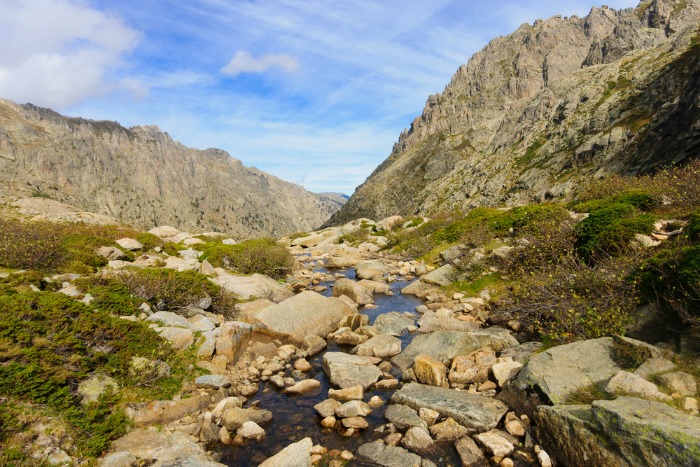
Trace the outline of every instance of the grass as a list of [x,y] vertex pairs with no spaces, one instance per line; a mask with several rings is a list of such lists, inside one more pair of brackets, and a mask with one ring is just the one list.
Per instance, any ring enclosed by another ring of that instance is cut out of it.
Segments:
[[234,245],[224,245],[220,239],[194,246],[198,250],[203,252],[201,259],[209,261],[213,266],[227,268],[243,274],[252,274],[256,273],[263,274],[279,279],[284,278],[289,271],[293,268],[294,260],[292,256],[286,248],[280,245],[272,238],[250,239]]
[[[482,276],[474,280],[456,282],[443,288],[448,292],[453,293],[458,292],[463,293],[468,296],[477,296],[483,289],[488,288],[492,290],[501,291],[505,289],[508,285],[507,281],[504,281],[499,273],[490,273]],[[495,297],[498,293],[491,295]]]
[[524,154],[515,160],[515,163],[517,166],[524,167],[528,166],[535,158],[539,152],[539,151],[546,143],[546,139],[539,137],[529,145]]

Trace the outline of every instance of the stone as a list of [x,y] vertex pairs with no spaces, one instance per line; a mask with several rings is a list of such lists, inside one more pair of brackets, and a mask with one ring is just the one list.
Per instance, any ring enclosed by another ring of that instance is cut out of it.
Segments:
[[430,433],[435,440],[439,442],[443,441],[452,442],[469,435],[469,430],[457,423],[452,418],[448,417],[445,421],[435,424],[429,428]]
[[333,416],[329,416],[322,419],[321,424],[324,428],[334,428],[336,423],[337,423],[337,419]]
[[363,417],[369,415],[372,411],[368,404],[367,404],[362,401],[353,400],[344,403],[335,409],[335,415],[339,418],[345,418],[361,416]]
[[274,305],[275,302],[265,298],[254,300],[247,302],[235,304],[238,319],[245,322],[251,323],[255,322],[255,318],[259,312],[270,306]]
[[116,393],[119,389],[118,383],[111,377],[104,375],[93,375],[81,382],[78,386],[77,392],[80,397],[83,404],[93,402],[97,402],[101,395],[108,391],[112,391]]
[[442,417],[451,417],[458,423],[468,429],[471,433],[487,431],[493,429],[508,410],[507,406],[501,402],[488,397],[469,393],[415,383],[408,383],[395,392],[390,401],[395,404],[403,404],[417,410],[423,407],[437,411]]
[[191,329],[191,323],[184,317],[172,312],[164,311],[159,311],[146,318],[146,321],[151,322],[155,322],[159,323],[163,326],[172,327],[179,327],[189,329]]
[[418,355],[415,359],[413,367],[414,374],[419,382],[425,384],[432,386],[448,387],[447,374],[447,367],[439,361],[438,361],[427,355]]
[[378,276],[390,273],[391,268],[388,266],[378,261],[363,261],[358,263],[355,267],[356,273],[356,277],[359,279],[372,279]]
[[517,437],[524,437],[526,433],[526,428],[524,424],[521,420],[516,418],[512,420],[506,421],[505,426],[506,431],[511,435]]
[[634,371],[635,374],[649,381],[654,374],[665,373],[674,370],[676,367],[674,363],[664,358],[651,358],[646,360],[643,364]]
[[657,377],[660,384],[671,392],[679,394],[682,396],[695,396],[697,392],[697,384],[694,377],[687,373],[679,371],[668,373],[660,375]]
[[517,375],[523,366],[521,363],[513,361],[504,361],[506,362],[497,363],[492,366],[491,370],[496,381],[499,387],[502,387],[516,375]]
[[335,415],[335,410],[343,404],[333,399],[328,399],[315,405],[314,408],[322,418],[324,418]]
[[397,388],[399,384],[399,380],[392,378],[388,379],[385,379],[378,381],[374,384],[374,388],[378,390],[389,390]]
[[259,464],[259,467],[310,467],[311,463],[311,450],[313,446],[312,439],[307,437],[298,442],[290,444],[278,453]]
[[552,467],[552,461],[549,455],[546,451],[542,450],[540,450],[537,454],[538,463],[539,462],[541,467]]
[[385,467],[421,467],[421,457],[397,446],[388,446],[380,440],[370,443],[366,443],[360,446],[355,454],[357,462],[366,462],[370,465],[375,465]]
[[142,429],[137,429],[114,441],[111,446],[112,450],[116,452],[129,452],[140,460],[144,460],[149,463],[156,461],[154,465],[158,465],[212,467],[225,466],[212,460],[204,450],[186,434],[178,432],[169,433],[165,431]]
[[459,355],[466,355],[474,351],[488,346],[495,351],[501,350],[517,344],[517,340],[505,329],[494,326],[489,328],[470,332],[440,331],[418,335],[413,340],[400,354],[392,358],[391,362],[404,372],[411,367],[416,357],[421,354],[428,355],[448,366],[453,358]]
[[227,388],[232,384],[227,376],[219,375],[204,375],[195,379],[195,385],[200,388],[211,389]]
[[198,314],[187,319],[190,324],[190,329],[194,332],[205,332],[214,330],[216,328],[216,324],[206,317]]
[[416,280],[411,283],[407,286],[401,289],[401,294],[406,295],[414,295],[420,298],[424,298],[433,293],[440,290],[439,286],[434,285],[426,283],[421,280]]
[[683,400],[683,407],[682,405],[683,410],[692,414],[693,415],[698,415],[700,411],[700,405],[697,399],[692,397],[684,397]]
[[333,337],[336,343],[340,345],[355,346],[362,344],[368,340],[368,336],[359,334],[350,330],[350,328],[342,328],[335,333]]
[[[131,251],[140,250],[143,248],[143,244],[135,239],[131,238],[122,238],[115,241],[119,246],[127,250]],[[114,258],[117,259],[119,258]]]
[[310,357],[318,353],[325,348],[326,348],[327,344],[325,340],[321,337],[312,334],[305,337],[305,338],[301,346],[306,349],[307,355]]
[[343,317],[353,314],[353,310],[341,300],[337,298],[328,298],[311,291],[304,291],[297,295],[261,311],[256,317],[257,321],[271,333],[291,339],[295,344],[301,345],[306,337],[310,335],[316,335],[321,337],[333,332],[337,329],[337,324]]
[[167,363],[161,360],[153,360],[142,357],[132,357],[129,370],[132,376],[136,376],[146,381],[169,377],[171,374],[171,368]]
[[361,385],[357,385],[347,388],[338,390],[332,389],[329,390],[328,394],[330,398],[340,401],[363,400],[364,396],[364,390]]
[[402,349],[402,344],[400,339],[391,335],[382,334],[373,337],[356,347],[355,352],[357,355],[364,356],[372,356],[382,358],[392,357],[399,354]]
[[495,352],[491,349],[487,348],[480,349],[467,355],[460,355],[455,357],[452,362],[448,376],[450,383],[455,384],[459,384],[482,383],[488,380],[488,376],[491,368],[494,364],[498,362]]
[[458,272],[454,266],[450,264],[446,264],[437,269],[422,276],[421,277],[420,281],[433,285],[442,286],[446,286],[451,284],[457,280]]
[[174,227],[168,226],[160,226],[152,229],[147,232],[157,236],[162,239],[169,239],[178,235],[182,232]]
[[384,439],[385,444],[388,446],[397,446],[400,442],[403,437],[403,433],[392,433],[387,436]]
[[328,376],[332,384],[343,389],[358,385],[361,385],[364,389],[368,388],[382,376],[382,372],[375,365],[382,360],[375,357],[367,357],[351,355],[340,352],[326,352],[323,357],[323,362],[324,370]]
[[390,287],[388,283],[363,279],[357,283],[366,289],[371,293],[374,294],[393,295]]
[[285,387],[285,383],[283,378],[279,375],[274,375],[269,378],[270,382],[278,388],[283,388]]
[[199,438],[200,442],[206,446],[211,446],[219,442],[218,436],[220,429],[216,424],[204,421],[201,426],[199,433]]
[[363,429],[367,429],[369,425],[367,421],[362,417],[359,416],[355,417],[342,418],[342,425],[347,428]]
[[246,439],[253,439],[258,440],[262,439],[266,435],[265,430],[256,423],[252,421],[247,421],[242,424],[242,426],[237,430],[237,434],[242,436]]
[[[368,405],[373,409],[380,407],[384,405],[384,400],[378,396],[374,395],[376,396],[372,396],[368,402]],[[695,400],[697,404],[697,399],[692,399]]]
[[414,320],[411,319],[398,312],[390,312],[379,315],[375,320],[374,327],[382,334],[388,334],[394,336],[401,336],[405,330],[414,324]]
[[440,415],[437,411],[423,407],[421,407],[418,412],[421,419],[425,421],[428,427],[434,425],[437,421]]
[[311,365],[306,359],[302,358],[295,360],[294,367],[295,369],[304,372],[304,373],[312,371],[313,367]]
[[348,297],[359,305],[364,305],[373,304],[374,302],[373,294],[369,290],[353,280],[347,279],[339,279],[334,283],[332,296],[337,297],[344,295]]
[[474,438],[487,452],[494,456],[501,457],[505,457],[510,455],[514,451],[514,447],[512,443],[495,431],[491,430],[483,433],[476,434]]
[[489,463],[482,451],[471,438],[465,437],[457,441],[456,441],[454,445],[462,462],[462,466],[475,467],[488,467]]
[[237,295],[243,300],[249,300],[255,298],[266,298],[276,303],[282,302],[294,295],[290,288],[281,284],[269,277],[261,274],[244,275],[235,275],[228,272],[222,268],[215,268],[216,276],[208,278],[210,281],[230,292],[232,292]]
[[200,395],[189,398],[171,401],[154,401],[137,410],[126,411],[136,426],[142,426],[158,424],[163,425],[205,409],[211,404],[211,398],[207,395]]
[[216,355],[225,357],[228,363],[232,363],[236,361],[239,351],[243,348],[250,338],[252,334],[252,328],[249,324],[236,321],[227,321],[219,326],[220,333],[216,340]]
[[135,464],[139,460],[133,454],[127,451],[119,451],[121,452],[112,453],[107,455],[99,460],[99,465],[102,467],[130,467]]
[[384,417],[388,420],[398,429],[402,431],[414,427],[420,427],[427,428],[427,424],[417,413],[414,409],[405,405],[397,404],[391,404],[385,409]]
[[511,347],[500,352],[499,356],[506,359],[509,358],[524,365],[529,361],[531,355],[539,351],[543,344],[540,342],[536,342],[527,342]]
[[315,379],[307,379],[300,381],[291,386],[286,388],[283,392],[290,394],[306,394],[314,392],[320,390],[321,386],[321,382]]
[[647,399],[670,402],[673,399],[669,396],[660,392],[656,385],[634,374],[621,370],[608,382],[605,388],[607,393],[622,395],[629,395],[636,396]]
[[435,449],[435,443],[428,432],[424,427],[410,427],[402,438],[401,443],[403,446],[411,451],[419,453],[429,453]]
[[118,248],[109,246],[103,246],[96,249],[95,251],[97,255],[107,259],[108,261],[119,260],[123,260],[127,258],[124,252]]
[[232,408],[227,408],[222,414],[221,419],[222,425],[226,427],[231,432],[235,431],[243,425],[247,421],[253,421],[259,425],[263,425],[272,422],[272,414],[270,411],[254,407],[245,409],[243,408],[234,407]]
[[232,439],[231,435],[228,430],[224,427],[221,427],[218,436],[220,441],[225,445],[229,445],[232,443]]
[[212,411],[212,416],[216,418],[220,418],[223,413],[226,409],[235,407],[240,408],[242,407],[242,403],[240,399],[236,397],[226,397],[217,403],[216,407]]

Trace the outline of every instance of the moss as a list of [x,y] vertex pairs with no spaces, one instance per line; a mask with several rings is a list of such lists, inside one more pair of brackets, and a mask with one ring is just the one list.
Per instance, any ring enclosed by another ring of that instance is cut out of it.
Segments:
[[602,390],[597,384],[593,383],[592,384],[575,389],[566,394],[562,401],[562,404],[569,405],[588,405],[597,400],[613,400],[615,397]]

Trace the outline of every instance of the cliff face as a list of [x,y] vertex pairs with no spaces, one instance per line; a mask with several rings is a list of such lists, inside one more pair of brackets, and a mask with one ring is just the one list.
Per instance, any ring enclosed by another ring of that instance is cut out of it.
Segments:
[[635,9],[618,10],[594,7],[586,18],[559,16],[524,25],[509,36],[496,38],[458,70],[443,93],[429,97],[423,113],[400,136],[388,159],[383,162],[330,222],[336,224],[360,217],[380,218],[393,214],[412,215],[484,205],[512,205],[568,195],[587,180],[613,173],[639,173],[696,156],[700,147],[700,30],[700,0],[656,0],[643,2]]
[[254,168],[248,168],[222,150],[208,149],[203,151],[187,148],[152,126],[125,128],[114,122],[96,121],[64,117],[50,110],[27,105],[22,106],[0,99],[0,191],[17,195],[41,194],[86,210],[115,217],[136,227],[149,228],[158,225],[171,225],[181,229],[205,231],[216,230],[243,237],[266,235],[280,235],[296,231],[314,229],[324,222],[344,203],[342,197],[313,194],[296,185],[281,180]]

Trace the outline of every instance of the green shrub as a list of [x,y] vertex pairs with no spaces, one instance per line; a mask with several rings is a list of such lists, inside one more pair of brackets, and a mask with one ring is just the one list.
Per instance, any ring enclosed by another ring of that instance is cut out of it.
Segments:
[[585,202],[573,203],[571,207],[575,212],[592,212],[613,205],[621,204],[628,205],[645,212],[650,210],[659,204],[654,196],[643,190],[629,190],[609,197],[598,199],[593,199]]
[[234,245],[226,245],[218,241],[201,246],[202,259],[207,259],[213,266],[231,269],[243,274],[264,274],[274,278],[283,278],[294,265],[294,259],[287,249],[271,238],[262,238],[245,241]]
[[55,232],[52,224],[41,222],[23,222],[16,220],[0,219],[0,267],[16,269],[53,270],[65,261],[65,253],[62,248],[60,236]]
[[621,367],[626,370],[631,371],[635,370],[650,358],[653,356],[651,350],[647,347],[643,345],[636,345],[625,340],[618,336],[613,336],[612,355],[613,360]]
[[689,217],[689,223],[685,229],[685,234],[690,241],[695,242],[700,242],[700,211],[696,211]]
[[370,235],[370,231],[364,228],[359,228],[351,232],[343,235],[338,238],[337,243],[341,244],[346,243],[350,245],[358,245],[368,240]]

